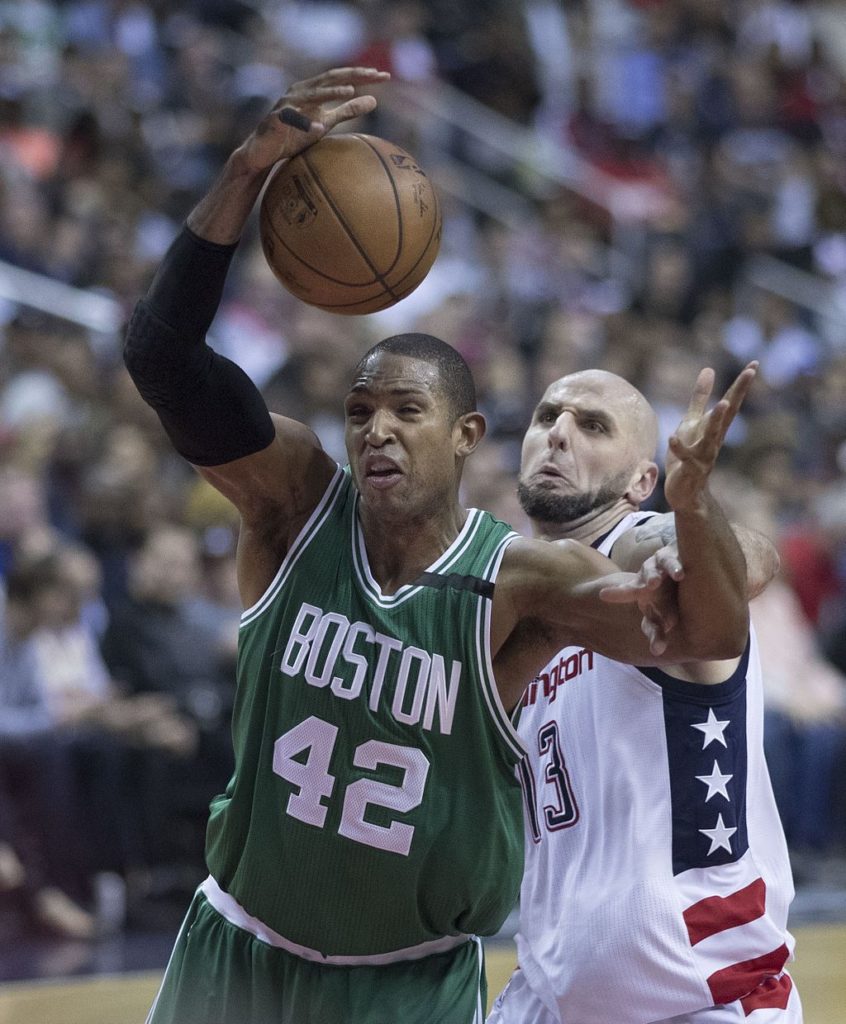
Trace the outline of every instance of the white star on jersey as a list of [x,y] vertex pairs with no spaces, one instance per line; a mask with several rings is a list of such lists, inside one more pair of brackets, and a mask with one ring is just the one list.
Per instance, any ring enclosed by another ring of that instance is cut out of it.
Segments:
[[708,791],[704,801],[707,802],[716,794],[721,794],[727,801],[731,801],[727,791],[727,784],[733,778],[733,774],[721,774],[719,766],[715,759],[713,766],[712,772],[709,776],[704,775],[696,776],[697,780],[701,781],[707,785]]
[[730,724],[730,720],[721,721],[716,719],[712,708],[709,708],[708,717],[705,723],[697,724],[693,724],[692,727],[699,730],[704,734],[703,745],[703,751],[714,739],[726,747],[728,746],[723,735],[725,728]]
[[724,849],[731,854],[731,848],[730,837],[737,831],[737,827],[729,827],[725,826],[721,814],[719,814],[716,825],[711,829],[698,829],[701,833],[706,835],[711,840],[711,845],[708,852],[708,856],[712,855],[717,849]]

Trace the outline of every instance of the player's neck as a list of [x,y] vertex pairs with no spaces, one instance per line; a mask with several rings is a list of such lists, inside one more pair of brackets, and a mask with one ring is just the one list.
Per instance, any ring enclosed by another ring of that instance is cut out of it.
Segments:
[[566,522],[548,522],[537,520],[531,520],[533,538],[550,541],[572,539],[590,545],[607,534],[628,514],[638,509],[624,497],[611,504],[591,511],[582,517]]
[[360,518],[370,570],[384,595],[390,595],[403,586],[412,582],[447,550],[459,534],[467,518],[467,511],[457,505],[443,514],[418,521],[412,520],[395,521],[388,524],[371,520],[365,511],[361,509]]

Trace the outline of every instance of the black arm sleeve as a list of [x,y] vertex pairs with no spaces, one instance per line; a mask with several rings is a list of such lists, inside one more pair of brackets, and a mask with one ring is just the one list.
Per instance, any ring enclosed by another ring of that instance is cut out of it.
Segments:
[[127,329],[123,359],[140,394],[156,411],[176,450],[193,464],[201,466],[220,465],[262,450],[270,444],[275,434],[271,417],[256,386],[236,364],[214,352],[204,340],[216,312],[235,246],[222,246],[202,240],[185,227],[167,252],[146,297],[137,304]]

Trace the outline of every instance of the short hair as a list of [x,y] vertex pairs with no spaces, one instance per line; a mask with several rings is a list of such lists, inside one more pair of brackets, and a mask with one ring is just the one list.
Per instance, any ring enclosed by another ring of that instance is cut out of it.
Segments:
[[428,363],[437,369],[439,385],[442,394],[447,400],[453,421],[463,414],[476,411],[476,389],[470,368],[458,351],[448,344],[434,336],[422,333],[405,333],[386,338],[375,345],[363,356],[356,368],[356,372],[360,371],[370,358],[383,352],[418,359]]

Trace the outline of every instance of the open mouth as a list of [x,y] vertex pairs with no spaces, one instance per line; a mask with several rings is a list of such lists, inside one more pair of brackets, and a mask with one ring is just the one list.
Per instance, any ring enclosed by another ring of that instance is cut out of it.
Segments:
[[378,489],[386,488],[397,482],[402,477],[402,473],[397,465],[387,458],[369,459],[365,465],[365,478],[368,484]]

